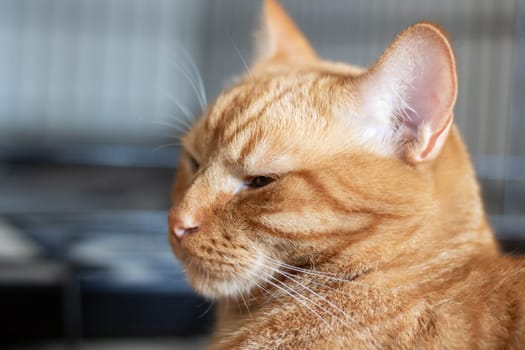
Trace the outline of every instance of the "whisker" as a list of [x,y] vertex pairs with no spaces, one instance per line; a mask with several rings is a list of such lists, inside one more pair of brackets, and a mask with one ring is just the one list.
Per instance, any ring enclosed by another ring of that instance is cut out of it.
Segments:
[[159,135],[162,136],[164,138],[172,139],[179,143],[180,145],[181,138],[184,134],[178,132],[174,134],[163,134]]
[[291,274],[288,273],[280,270],[280,273],[286,274],[288,276],[293,276],[296,278],[301,278],[319,286],[330,290],[340,294],[347,295],[348,297],[349,293],[342,290],[329,285],[324,283],[322,283],[313,279],[307,279],[307,278],[303,276],[299,277],[295,275]]
[[202,318],[203,317],[208,313],[209,313],[215,304],[215,302],[213,301],[206,301],[209,302],[209,305],[204,312],[199,315],[198,318]]
[[232,42],[232,45],[237,54],[241,61],[247,72],[249,71],[249,68],[247,63],[241,52],[237,46],[234,42],[232,38],[230,38]]
[[185,59],[190,64],[190,68],[193,72],[199,86],[199,90],[201,95],[202,96],[206,106],[207,100],[205,88],[201,73],[200,72],[194,61],[188,51],[182,46],[180,46],[180,50],[181,49]]
[[[277,298],[277,297],[276,293],[273,293],[266,288],[262,285],[257,282],[257,278],[256,278],[251,281],[253,283],[259,288],[269,295],[269,297],[273,299]],[[241,266],[238,267],[245,272],[250,276],[256,277],[258,277],[253,274],[253,271],[250,270]]]
[[[290,296],[294,297],[294,292],[296,297],[294,299],[299,301],[298,297],[305,301],[303,305],[308,307],[312,311],[314,310],[307,305],[308,302],[312,304],[321,310],[329,314],[341,323],[341,320],[334,314],[325,308],[314,301],[310,299],[296,290],[292,288],[285,283],[279,280],[270,274],[263,270],[259,271],[259,272],[264,274],[270,278],[268,279],[264,279],[266,282],[270,283],[270,279],[278,283],[282,286],[281,290],[285,292]],[[321,320],[326,323],[327,326],[332,327],[324,318],[320,317]],[[276,287],[278,287],[275,283],[271,283],[273,285]],[[319,313],[313,311],[317,314]]]
[[[182,135],[186,134],[189,128],[188,126],[179,120],[174,120],[180,124],[175,123],[171,123],[163,121],[153,120],[147,120],[142,118],[139,120],[146,121],[152,124],[163,126],[175,131],[177,133],[176,138],[179,139]],[[172,133],[170,135],[165,137],[173,137]]]
[[269,295],[269,299],[277,299],[277,293],[273,292],[273,293],[266,288],[260,284],[258,283],[256,279],[252,280],[252,282],[259,288]]
[[246,303],[246,299],[244,297],[242,292],[239,292],[239,295],[241,298],[247,311],[251,318],[251,314],[250,309],[247,302]]
[[250,69],[244,57],[239,49],[235,43],[232,37],[230,35],[230,39],[233,47],[241,61],[244,67],[245,67],[246,73],[249,77],[252,83],[252,86],[255,87],[256,85],[255,80],[253,76],[250,71]]
[[[325,297],[321,295],[304,284],[298,281],[296,277],[293,275],[286,272],[269,266],[264,266],[266,267],[288,279],[295,283],[299,285],[305,290],[306,290],[319,298],[324,301],[332,307],[346,316],[346,311],[342,310],[341,308],[330,301]],[[354,322],[356,321],[352,320],[350,321]]]
[[170,144],[165,144],[158,146],[153,149],[153,153],[154,152],[167,148],[172,147],[181,147],[183,146],[179,143],[168,143]]
[[[269,284],[276,288],[276,289],[281,291],[287,295],[288,295],[305,307],[324,323],[329,327],[331,327],[331,325],[314,309],[310,306],[304,301],[300,299],[295,295],[286,289],[274,283],[269,279],[265,278],[261,278],[264,282]],[[252,275],[255,277],[260,278],[260,276],[255,276],[255,274]],[[275,279],[272,275],[271,278]],[[278,282],[283,283],[277,280],[275,280]]]
[[[338,306],[334,304],[327,299],[323,296],[313,290],[302,283],[298,281],[299,277],[268,265],[263,263],[263,266],[287,278],[293,282],[301,286],[305,290],[306,290],[315,295],[343,315],[345,319],[351,322],[361,328],[365,333],[366,331],[368,342],[371,338],[375,344],[375,340],[373,340],[370,330],[366,328],[362,328],[358,322],[347,314],[347,312],[343,310]],[[341,290],[324,284],[319,282],[312,279],[307,279],[303,276],[302,278],[305,279],[311,283],[317,284],[325,288],[328,288],[336,292],[349,296],[350,294]],[[327,276],[322,273],[313,272],[309,275],[313,275],[316,277],[324,278],[333,279],[331,276]],[[369,287],[368,285],[348,280],[336,279],[344,282],[351,282],[356,285]],[[309,270],[298,268],[303,273],[308,272],[312,272]],[[270,260],[277,261],[268,257],[265,257],[267,262],[273,262]],[[283,263],[278,264],[274,261],[273,264],[279,265],[283,265],[292,266],[287,264]],[[356,336],[359,336],[363,341],[365,337],[360,336],[360,333],[356,333]],[[341,321],[338,317],[334,315],[337,320]]]
[[201,93],[195,84],[194,80],[192,78],[180,63],[175,60],[174,59],[173,64],[181,73],[186,80],[187,80],[195,94],[198,100],[200,106],[202,110],[204,110],[206,105],[205,97],[201,95]]
[[[347,314],[347,312],[329,300],[325,297],[313,290],[304,284],[298,281],[294,278],[289,276],[293,276],[277,269],[272,269],[272,270],[298,285],[304,290],[314,295],[322,301],[326,303],[343,316],[345,320],[347,320],[354,324],[358,325],[356,321]],[[335,318],[344,325],[345,323],[336,315],[332,313],[325,309],[326,312],[328,312]],[[322,308],[323,307],[317,304],[316,305]]]
[[182,113],[182,117],[184,118],[178,118],[180,119],[184,119],[187,123],[192,124],[193,124],[194,120],[193,113],[185,106],[176,99],[173,95],[169,94],[168,93],[167,97],[171,103],[173,103],[177,109],[179,109]]
[[181,124],[167,122],[165,121],[152,120],[151,123],[163,126],[169,127],[178,131],[182,131],[186,133],[187,129],[181,129],[181,127],[189,127],[183,120],[179,119],[175,119],[175,121],[179,122]]
[[266,257],[266,261],[278,266],[279,267],[284,267],[291,270],[324,278],[336,281],[348,283],[350,282],[354,282],[355,281],[340,278],[333,274],[324,272],[301,268],[293,265],[286,264],[286,263],[275,260],[269,257]]
[[191,129],[194,121],[189,119],[184,116],[184,111],[182,115],[177,115],[173,114],[171,118],[168,120],[178,125],[183,127],[185,132],[186,132]]
[[338,277],[335,274],[316,270],[300,268],[300,267],[292,265],[273,259],[269,257],[266,257],[266,261],[272,263],[276,266],[280,267],[284,267],[291,270],[311,275],[318,276],[318,277],[338,282],[350,283],[361,286],[368,287],[370,286],[366,284],[352,279],[346,279]]

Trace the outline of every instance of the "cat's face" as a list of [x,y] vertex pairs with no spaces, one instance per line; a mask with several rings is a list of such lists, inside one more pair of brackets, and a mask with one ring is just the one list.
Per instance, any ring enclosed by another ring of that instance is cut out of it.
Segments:
[[[400,64],[394,46],[371,72],[318,60],[304,39],[273,1],[267,1],[266,12],[271,53],[259,61],[245,77],[216,100],[183,139],[184,146],[173,191],[173,206],[169,213],[170,243],[175,254],[184,265],[187,276],[193,287],[205,296],[214,298],[239,295],[261,286],[284,263],[296,266],[312,264],[369,235],[381,224],[381,215],[399,215],[421,199],[409,193],[424,193],[424,176],[415,163],[439,151],[440,138],[447,133],[451,123],[450,112],[452,102],[446,100],[447,96],[455,96],[455,92],[436,93],[417,90],[417,96],[429,94],[446,104],[447,113],[435,121],[424,119],[426,128],[419,128],[419,114],[430,107],[417,101],[411,102],[412,96],[403,96],[403,103],[394,100],[410,89],[401,79],[389,77],[391,65]],[[288,38],[271,38],[272,31],[283,35],[283,30],[272,30],[271,26],[286,26]],[[409,116],[405,128],[402,121],[389,117],[397,113]],[[370,90],[378,91],[374,99],[369,96]],[[404,90],[392,94],[393,87]],[[401,41],[401,50],[408,44]],[[446,85],[438,79],[437,86]],[[279,46],[279,40],[287,41]]]
[[[180,239],[171,233],[170,238],[175,254],[185,265],[187,274],[193,286],[207,296],[231,295],[245,292],[257,284],[257,276],[271,273],[268,258],[288,262],[306,258],[309,254],[321,249],[319,242],[325,240],[328,232],[339,228],[342,224],[332,222],[333,212],[327,213],[322,202],[328,200],[325,186],[330,186],[330,181],[324,181],[330,172],[338,174],[343,166],[343,155],[352,149],[349,137],[341,132],[343,120],[334,114],[328,91],[341,80],[312,69],[305,69],[293,72],[285,71],[249,77],[219,97],[206,114],[183,139],[184,149],[173,194],[172,225],[199,227],[194,232],[186,233]],[[366,225],[368,221],[359,216],[355,221],[356,226]]]

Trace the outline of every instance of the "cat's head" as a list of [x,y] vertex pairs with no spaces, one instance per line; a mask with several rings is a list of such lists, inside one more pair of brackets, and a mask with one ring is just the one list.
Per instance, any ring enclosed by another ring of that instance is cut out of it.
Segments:
[[214,298],[239,295],[264,283],[282,263],[297,265],[314,263],[319,258],[326,258],[387,226],[381,219],[406,215],[406,211],[414,212],[414,206],[425,206],[428,192],[426,179],[434,161],[438,158],[451,128],[457,88],[454,58],[449,42],[441,30],[429,23],[419,23],[403,31],[373,66],[366,69],[321,60],[276,1],[268,0],[264,3],[263,29],[258,38],[259,55],[249,72],[232,87],[219,96],[183,139],[183,150],[173,191],[173,206],[169,214],[169,239],[174,252],[184,265],[190,283],[202,294]]

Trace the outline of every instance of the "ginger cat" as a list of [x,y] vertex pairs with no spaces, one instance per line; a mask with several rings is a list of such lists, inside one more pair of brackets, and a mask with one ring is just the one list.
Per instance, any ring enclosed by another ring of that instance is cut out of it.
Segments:
[[471,162],[452,117],[458,86],[453,53],[444,31],[429,23],[418,23],[402,32],[373,66],[368,69],[321,60],[276,0],[265,0],[258,58],[245,76],[217,99],[184,137],[181,160],[173,190],[173,206],[169,213],[169,240],[175,255],[184,265],[189,282],[201,294],[218,302],[217,326],[210,347],[216,349],[525,349],[525,261],[501,256],[484,213]]

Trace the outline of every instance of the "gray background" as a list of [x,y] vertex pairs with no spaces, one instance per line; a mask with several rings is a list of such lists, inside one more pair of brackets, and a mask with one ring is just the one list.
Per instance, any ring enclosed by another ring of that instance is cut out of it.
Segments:
[[[259,1],[235,0],[1,0],[0,5],[0,155],[59,153],[58,158],[68,161],[120,165],[148,165],[174,167],[176,163],[176,150],[170,149],[180,132],[201,109],[195,90],[198,86],[197,74],[201,75],[208,98],[213,99],[232,78],[245,70],[242,60],[250,61],[253,32],[259,19]],[[326,0],[322,1],[284,0],[283,4],[311,40],[322,56],[365,66],[372,64],[399,31],[419,20],[434,20],[449,31],[457,57],[459,77],[459,98],[456,107],[456,120],[472,153],[483,184],[488,208],[496,224],[524,228],[525,174],[525,87],[525,0]]]
[[[184,337],[198,330],[212,315],[206,303],[192,295],[166,241],[166,211],[170,205],[169,190],[178,156],[177,137],[202,110],[202,88],[210,101],[237,75],[242,74],[251,58],[252,34],[259,20],[260,0],[0,0],[0,282],[5,287],[5,274],[29,286],[41,280],[49,260],[68,274],[56,276],[55,282],[79,285],[72,294],[75,300],[66,311],[56,307],[52,315],[64,315],[65,336],[77,341],[85,336],[173,336],[185,326]],[[371,65],[400,30],[420,20],[436,21],[449,31],[457,57],[459,87],[456,120],[470,149],[481,181],[485,206],[505,252],[525,252],[525,0],[282,0],[283,4],[323,57],[366,66]],[[24,336],[39,328],[35,322],[40,314],[44,326],[50,323],[51,314],[31,309],[25,317],[20,315],[27,301],[16,292],[1,305],[0,323],[14,329],[13,320],[20,319]],[[127,341],[108,348],[164,346],[149,340],[144,342]],[[113,300],[109,303],[91,302],[94,291]],[[190,295],[195,302],[179,313],[169,312],[185,304]],[[119,296],[122,291],[137,298],[132,303]],[[18,305],[13,315],[5,314],[5,306]],[[158,300],[168,296],[171,300],[159,308]],[[202,337],[187,346],[202,346]],[[93,348],[107,348],[97,341]],[[169,338],[166,347],[176,346]]]

